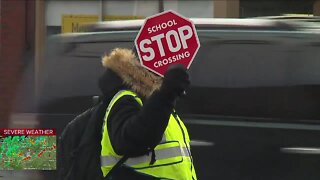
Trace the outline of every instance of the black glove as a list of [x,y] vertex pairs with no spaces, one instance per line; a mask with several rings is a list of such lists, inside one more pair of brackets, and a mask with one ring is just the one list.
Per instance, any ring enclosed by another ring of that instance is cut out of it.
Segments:
[[190,83],[189,76],[185,69],[182,65],[178,64],[179,65],[173,65],[168,68],[164,76],[163,82],[161,87],[160,90],[161,91],[166,94],[166,95],[169,99],[169,100],[173,101],[178,97],[182,96],[187,88],[189,87]]

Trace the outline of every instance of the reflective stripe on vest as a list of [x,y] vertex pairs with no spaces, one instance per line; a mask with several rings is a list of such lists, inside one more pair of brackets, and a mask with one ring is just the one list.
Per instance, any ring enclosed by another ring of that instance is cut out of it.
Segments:
[[[188,151],[186,147],[182,147],[178,146],[179,147],[173,147],[165,149],[155,150],[155,156],[156,160],[160,160],[170,158],[181,156],[189,156]],[[137,165],[143,163],[149,163],[151,160],[151,153],[149,153],[149,155],[142,156],[134,158],[130,158],[124,163],[127,165],[132,166]],[[112,156],[101,156],[101,166],[111,166],[116,164],[121,158],[116,157]]]

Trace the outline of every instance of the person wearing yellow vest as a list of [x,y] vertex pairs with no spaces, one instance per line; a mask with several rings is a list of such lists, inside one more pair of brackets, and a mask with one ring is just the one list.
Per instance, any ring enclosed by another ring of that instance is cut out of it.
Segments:
[[[127,179],[164,179],[195,180],[197,179],[190,148],[190,140],[188,132],[183,122],[174,110],[175,103],[188,87],[190,83],[188,74],[182,66],[174,65],[169,68],[163,78],[149,71],[141,66],[133,50],[116,48],[108,55],[103,58],[102,63],[106,70],[99,80],[99,86],[109,103],[105,115],[102,129],[101,152],[101,170],[104,177],[109,177],[114,180]],[[110,171],[124,155],[130,157],[118,169],[109,174]]]

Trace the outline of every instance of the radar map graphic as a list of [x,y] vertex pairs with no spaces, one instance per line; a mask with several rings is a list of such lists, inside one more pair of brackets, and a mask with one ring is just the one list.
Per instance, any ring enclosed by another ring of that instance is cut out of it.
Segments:
[[14,136],[0,136],[0,170],[56,170],[56,136],[29,136],[21,135],[17,136],[13,135]]

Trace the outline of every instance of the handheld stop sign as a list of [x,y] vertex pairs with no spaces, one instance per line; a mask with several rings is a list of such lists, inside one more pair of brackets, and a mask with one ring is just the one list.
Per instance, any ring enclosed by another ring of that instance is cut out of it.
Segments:
[[166,71],[168,67],[174,64],[181,64],[188,70],[197,52],[200,47],[200,43],[197,34],[194,24],[188,19],[182,16],[175,12],[171,11],[165,11],[165,12],[149,17],[145,20],[144,24],[141,28],[135,40],[135,45],[137,50],[141,65],[146,68],[155,73],[161,76],[163,76]]

